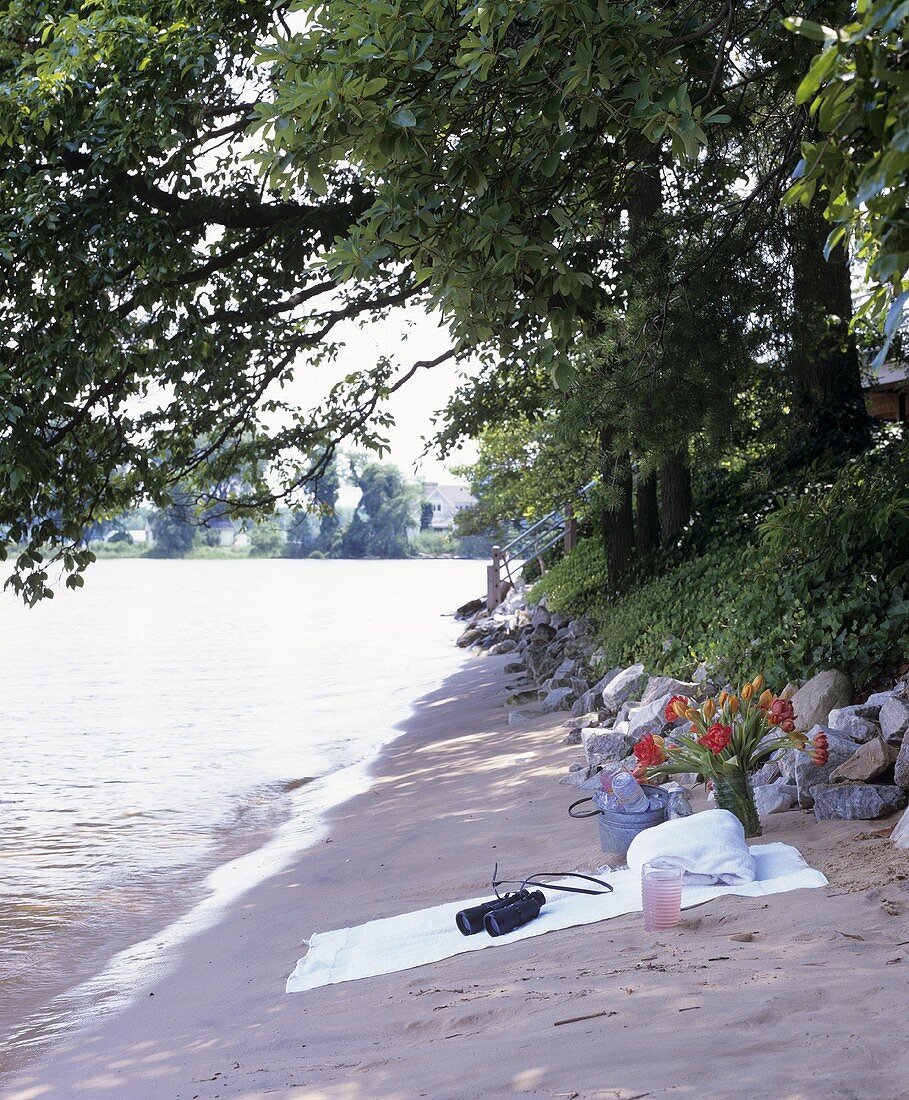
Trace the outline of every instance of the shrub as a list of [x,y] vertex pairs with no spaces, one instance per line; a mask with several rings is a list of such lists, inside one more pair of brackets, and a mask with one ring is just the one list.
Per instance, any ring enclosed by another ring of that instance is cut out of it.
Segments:
[[597,539],[583,540],[574,553],[554,566],[535,587],[535,596],[546,592],[550,606],[561,613],[589,613],[596,619],[605,663],[614,664],[642,661],[652,671],[688,676],[702,660],[719,675],[734,680],[761,670],[773,684],[811,675],[823,668],[840,667],[860,685],[903,662],[909,651],[909,510],[909,449],[902,442],[886,441],[872,452],[835,469],[816,469],[753,526],[743,523],[740,537],[721,524],[722,537],[701,544],[702,552],[665,567],[659,575],[637,582],[623,598],[607,601],[605,557]]

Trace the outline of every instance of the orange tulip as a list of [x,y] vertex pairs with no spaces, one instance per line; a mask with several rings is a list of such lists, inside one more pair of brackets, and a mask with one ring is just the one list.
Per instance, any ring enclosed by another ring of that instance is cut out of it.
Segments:
[[759,675],[755,676],[751,683],[754,691],[759,692],[764,687],[765,680],[762,674],[757,674]]
[[746,683],[741,690],[741,697],[743,701],[747,701],[751,699],[755,689],[751,683]]
[[705,718],[709,720],[713,718],[717,711],[717,706],[715,702],[712,698],[708,698],[703,705],[702,712]]
[[723,689],[718,698],[718,702],[721,709],[725,704],[729,697],[729,693]]
[[740,704],[737,696],[733,695],[728,699],[728,707],[731,714],[736,715],[739,711]]
[[774,698],[772,691],[769,689],[765,689],[759,697],[759,704],[762,709],[768,709]]

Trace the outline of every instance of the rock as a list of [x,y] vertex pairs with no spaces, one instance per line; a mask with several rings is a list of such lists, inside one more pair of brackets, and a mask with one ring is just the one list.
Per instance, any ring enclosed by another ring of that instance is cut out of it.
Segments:
[[648,678],[646,686],[641,696],[641,702],[647,704],[665,696],[681,695],[692,696],[703,694],[699,684],[692,682],[684,682],[668,676],[653,676]]
[[858,713],[859,710],[874,710],[874,708],[860,707],[836,708],[830,711],[826,724],[830,727],[842,733],[858,743],[863,743],[880,736],[880,727],[876,722]]
[[595,711],[579,716],[573,716],[562,725],[575,729],[581,729],[595,727],[599,726],[600,719],[599,712]]
[[569,731],[563,739],[562,743],[569,745],[578,745],[582,743],[581,728],[577,728]]
[[898,753],[896,748],[887,744],[878,736],[863,745],[831,773],[829,778],[832,783],[841,781],[866,782],[877,778],[882,775],[895,763]]
[[577,716],[589,713],[593,711],[597,708],[599,700],[599,693],[594,689],[590,689],[579,696],[572,709],[572,715]]
[[510,727],[525,724],[540,717],[543,712],[539,709],[540,705],[531,703],[518,709],[510,710],[508,717],[508,723]]
[[818,821],[834,819],[857,820],[871,820],[887,816],[905,807],[909,801],[909,793],[896,787],[887,785],[858,783],[854,784],[822,784],[813,786],[810,791],[814,799],[815,816]]
[[897,786],[905,790],[909,790],[909,737],[905,737],[899,749],[894,771],[894,780]]
[[569,709],[575,698],[573,691],[570,687],[558,687],[550,691],[539,703],[540,713],[547,714]]
[[664,712],[665,708],[673,693],[668,693],[648,703],[630,709],[628,715],[628,734],[636,741],[648,734],[660,734],[667,724]]
[[826,783],[831,773],[854,753],[856,746],[854,742],[844,735],[826,727],[814,726],[808,735],[811,739],[819,732],[824,732],[828,739],[829,758],[827,765],[819,766],[812,763],[809,754],[796,749],[783,750],[776,759],[782,775],[798,787],[800,798],[800,805],[805,808],[810,808],[813,804],[811,793],[812,786]]
[[585,773],[582,771],[571,771],[561,777],[558,781],[560,785],[565,785],[577,788],[581,788],[585,780]]
[[638,697],[638,693],[643,689],[647,679],[643,664],[636,664],[621,671],[605,686],[602,693],[604,708],[612,713],[616,713],[624,702],[630,699]]
[[702,684],[706,682],[710,675],[710,671],[706,663],[707,662],[702,662],[697,667],[692,675],[692,681],[696,684]]
[[521,673],[525,671],[525,667],[523,662],[512,662],[505,665],[504,670],[505,674],[510,674]]
[[589,766],[593,767],[603,764],[608,761],[616,761],[624,758],[628,751],[628,740],[622,734],[611,731],[595,728],[589,728],[581,731],[581,736]]
[[852,702],[853,694],[852,684],[848,676],[837,669],[822,671],[813,677],[791,696],[796,716],[796,729],[805,731],[817,725],[826,724],[828,716],[832,710],[847,706]]
[[565,616],[557,612],[551,612],[550,615],[549,624],[558,631],[560,631],[564,628],[567,628],[569,621]]
[[768,760],[752,777],[752,781],[755,788],[773,783],[781,777],[781,773],[779,763],[774,760]]
[[516,649],[517,644],[515,640],[507,638],[489,647],[489,653],[492,655],[503,655],[511,652]]
[[542,600],[533,610],[531,617],[531,626],[536,627],[542,625],[549,625],[551,616],[544,602]]
[[554,678],[560,678],[569,679],[575,676],[578,667],[576,661],[569,658],[564,660],[556,669],[554,673]]
[[594,624],[590,618],[582,616],[571,621],[568,625],[569,634],[573,637],[581,639],[589,637],[595,630]]
[[891,835],[891,839],[895,846],[902,849],[909,849],[909,810],[907,810],[900,819],[893,831]]
[[882,735],[887,742],[894,745],[902,743],[909,728],[909,704],[897,697],[890,697],[882,704],[878,718]]
[[877,693],[870,695],[866,701],[866,705],[876,705],[880,708],[886,703],[888,699],[899,697],[896,689],[890,689],[892,690]]
[[457,640],[457,646],[461,648],[466,648],[475,642],[481,639],[484,635],[483,631],[475,627],[471,627],[464,631]]
[[477,598],[466,603],[457,608],[455,614],[455,618],[462,619],[469,617],[477,612],[482,611],[486,609],[486,601],[482,598]]
[[535,625],[531,636],[533,641],[545,644],[549,643],[554,639],[556,632],[549,624],[539,623],[541,624]]
[[795,786],[771,785],[754,786],[754,798],[759,817],[763,819],[771,814],[784,812],[790,810],[797,801],[797,792]]

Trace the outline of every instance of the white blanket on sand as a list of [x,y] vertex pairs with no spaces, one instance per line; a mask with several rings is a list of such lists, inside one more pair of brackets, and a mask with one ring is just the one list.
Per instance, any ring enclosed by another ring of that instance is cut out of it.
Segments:
[[756,878],[755,860],[745,840],[744,827],[734,814],[724,809],[716,808],[681,818],[672,819],[645,830],[634,837],[627,851],[627,867],[639,875],[644,864],[659,858],[683,869],[685,885],[742,885]]
[[[493,938],[484,932],[466,938],[455,927],[455,914],[460,910],[488,900],[489,896],[457,901],[353,927],[315,934],[307,941],[310,950],[298,962],[286,985],[286,992],[300,992],[327,985],[409,969],[466,952],[495,948],[559,929],[598,922],[622,914],[641,911],[640,875],[629,869],[605,874],[615,892],[597,896],[566,894],[544,890],[547,900],[539,917],[505,937]],[[683,885],[682,908],[688,908],[725,895],[757,897],[803,888],[815,888],[828,884],[823,874],[808,867],[797,849],[779,842],[750,848],[756,872],[754,881],[738,885]],[[577,885],[577,880],[565,879],[566,885]]]

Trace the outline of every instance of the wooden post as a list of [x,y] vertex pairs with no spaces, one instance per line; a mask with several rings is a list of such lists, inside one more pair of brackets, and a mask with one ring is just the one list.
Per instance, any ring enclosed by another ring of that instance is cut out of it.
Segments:
[[500,579],[501,557],[501,550],[499,546],[494,546],[492,552],[492,564],[487,567],[487,610],[492,611],[501,602],[500,597],[501,583]]
[[564,554],[569,554],[577,546],[577,524],[574,516],[572,503],[568,502],[565,507]]

